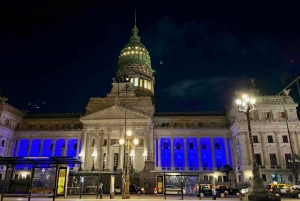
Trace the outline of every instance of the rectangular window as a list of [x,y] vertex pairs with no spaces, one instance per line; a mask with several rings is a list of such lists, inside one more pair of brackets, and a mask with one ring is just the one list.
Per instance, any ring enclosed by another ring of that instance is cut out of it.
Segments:
[[114,153],[114,171],[116,171],[118,166],[118,153]]
[[262,174],[262,179],[263,181],[267,181],[266,174]]
[[29,125],[29,129],[32,129],[34,127],[31,125]]
[[266,119],[271,119],[272,117],[272,113],[270,112],[266,112],[265,115]]
[[174,123],[174,126],[177,127],[177,123]]
[[255,160],[257,165],[262,165],[261,158],[261,154],[255,154]]
[[218,181],[221,182],[222,182],[222,176],[219,175],[218,177]]
[[43,125],[40,125],[40,129],[43,129]]
[[165,127],[165,123],[162,123],[161,126],[164,127]]
[[147,80],[144,80],[144,88],[148,88],[148,85]]
[[258,140],[258,136],[254,135],[253,138],[253,143],[259,143]]
[[169,123],[166,123],[166,127],[169,127]]
[[272,165],[274,166],[277,165],[276,154],[269,154],[271,166]]
[[278,112],[278,118],[285,118],[285,112]]
[[219,143],[217,143],[219,142],[215,143],[215,149],[220,149]]
[[191,141],[189,144],[189,149],[193,149],[193,143]]
[[67,124],[63,124],[63,128],[66,129],[67,128]]
[[138,84],[138,78],[134,78],[134,86],[138,86],[139,82]]
[[5,140],[2,140],[2,146],[5,146]]
[[106,146],[107,144],[107,139],[104,139],[103,146]]
[[291,163],[291,154],[285,154],[285,157],[286,165],[290,165]]
[[273,137],[270,135],[267,136],[268,142],[269,143],[273,143]]
[[206,149],[206,144],[202,144],[202,149]]
[[208,180],[208,175],[204,175],[204,180],[208,181],[206,180]]
[[176,143],[176,149],[180,149],[181,148],[180,143]]
[[288,136],[287,135],[283,135],[282,137],[283,143],[288,143]]
[[93,147],[95,144],[95,139],[92,139],[92,143],[91,146]]
[[164,142],[164,149],[168,149],[168,143],[166,142]]
[[198,127],[202,127],[203,126],[202,122],[198,122]]

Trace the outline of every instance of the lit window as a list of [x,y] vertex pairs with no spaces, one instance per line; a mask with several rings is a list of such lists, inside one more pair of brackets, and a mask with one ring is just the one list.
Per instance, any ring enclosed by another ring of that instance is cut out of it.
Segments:
[[138,86],[142,87],[143,83],[143,79],[140,79],[140,85]]
[[130,82],[133,83],[134,82],[134,78],[130,79]]
[[134,78],[134,86],[138,86],[138,78]]
[[134,52],[135,51],[130,52],[133,54]]
[[147,88],[147,80],[144,80],[144,88]]

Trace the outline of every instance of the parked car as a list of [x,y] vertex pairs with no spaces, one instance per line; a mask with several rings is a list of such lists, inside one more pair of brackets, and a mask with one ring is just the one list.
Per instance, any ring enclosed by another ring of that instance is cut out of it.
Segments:
[[[208,196],[212,196],[212,185],[210,184],[200,184],[200,195],[201,197]],[[199,197],[199,185],[195,185],[194,190],[195,194]]]
[[284,197],[289,197],[296,198],[294,197],[300,198],[300,190],[292,186],[284,186],[279,188],[278,188],[272,191],[272,193],[276,194],[277,196]]
[[177,187],[173,185],[165,185],[165,193],[168,194],[182,194],[183,191],[183,194],[186,194],[186,190],[185,189],[181,190],[183,189]]
[[267,184],[266,186],[271,193],[274,191],[278,191],[276,190],[283,187],[291,186],[289,184],[281,183],[269,183],[271,184]]
[[[145,194],[145,189],[137,186],[133,184],[130,184],[130,193]],[[122,193],[122,189],[121,186],[115,186],[115,193]]]
[[238,189],[237,189],[230,185],[217,185],[216,188],[216,195],[219,197],[224,197],[228,195],[240,195],[241,193],[242,192]]

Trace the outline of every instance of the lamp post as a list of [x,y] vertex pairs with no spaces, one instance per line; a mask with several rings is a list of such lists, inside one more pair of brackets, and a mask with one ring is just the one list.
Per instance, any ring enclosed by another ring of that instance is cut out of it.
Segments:
[[291,139],[291,135],[288,122],[288,114],[285,106],[286,104],[286,98],[288,98],[288,93],[289,95],[290,90],[285,90],[285,89],[283,90],[284,94],[283,100],[284,114],[285,120],[287,128],[288,136],[290,145],[291,153],[291,161],[290,159],[287,161],[291,163],[291,168],[293,176],[294,174],[295,180],[295,185],[299,185],[298,167],[299,161],[299,160],[295,158],[295,156],[293,148]]
[[131,167],[130,160],[130,155],[131,151],[134,147],[135,146],[139,143],[138,139],[134,139],[132,142],[131,136],[132,138],[132,133],[133,132],[129,131],[125,134],[127,135],[125,141],[124,139],[120,139],[119,141],[120,145],[124,145],[124,147],[127,147],[127,151],[126,168],[125,184],[125,188],[124,195],[123,199],[130,199],[130,165]]
[[[82,156],[83,156],[82,151],[79,155],[79,160],[81,160]],[[78,171],[82,171],[81,163],[80,162]]]
[[266,189],[264,186],[263,180],[260,176],[259,168],[256,163],[254,151],[253,139],[251,130],[250,119],[250,113],[256,110],[254,106],[256,102],[254,95],[249,96],[248,94],[242,93],[237,93],[238,96],[240,96],[236,101],[237,106],[239,111],[245,113],[247,118],[247,121],[250,145],[252,162],[252,173],[253,177],[251,181],[251,188],[249,189],[248,198],[249,201],[260,200],[262,200],[266,201],[276,199],[274,200],[280,200],[280,197],[275,199],[274,197],[276,195],[271,195]]
[[96,156],[96,153],[94,151],[92,154],[93,159],[93,163],[91,171],[95,171],[94,165],[94,161]]
[[[119,71],[114,79],[115,82],[118,83],[118,87],[117,98],[119,98],[119,83],[126,83],[124,88],[125,92],[125,123],[125,138],[124,143],[126,139],[127,127],[127,98],[128,88],[130,88],[128,82],[129,84],[132,78],[125,74],[120,71]],[[125,184],[125,176],[126,172],[125,165],[125,155],[126,149],[124,145],[124,151],[123,149],[124,154],[123,156],[124,160],[123,160],[122,185],[122,199],[125,199],[125,190],[124,192]]]

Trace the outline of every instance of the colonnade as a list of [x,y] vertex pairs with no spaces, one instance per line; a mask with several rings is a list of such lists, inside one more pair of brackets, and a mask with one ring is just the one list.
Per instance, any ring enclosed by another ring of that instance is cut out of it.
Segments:
[[156,164],[156,169],[161,170],[216,170],[222,168],[226,164],[232,166],[232,163],[230,147],[230,140],[226,137],[166,137],[162,136],[154,138],[154,150],[156,150],[156,154],[154,155]]

